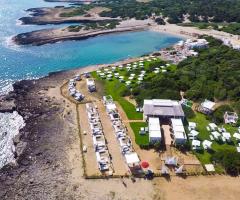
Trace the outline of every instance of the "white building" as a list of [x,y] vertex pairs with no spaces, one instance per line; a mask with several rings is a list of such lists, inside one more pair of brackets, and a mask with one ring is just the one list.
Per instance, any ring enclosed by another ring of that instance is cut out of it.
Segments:
[[189,46],[187,47],[191,49],[196,48],[206,48],[208,45],[208,43],[206,39],[187,39],[185,43],[186,46]]
[[224,117],[223,115],[224,119],[224,122],[227,124],[236,124],[238,120],[238,116],[237,113],[233,112],[225,112]]
[[152,100],[144,100],[143,110],[144,118],[146,120],[151,117],[157,117],[161,119],[179,118],[184,119],[185,115],[182,108],[181,104],[178,101],[166,99],[154,99]]
[[201,112],[205,114],[210,114],[214,111],[214,107],[216,103],[208,100],[206,98],[205,101],[200,104],[202,105],[200,105],[198,110],[200,111],[198,112]]
[[187,138],[183,124],[181,119],[176,119],[172,118],[171,120],[171,124],[174,137],[175,143],[176,144],[184,144],[187,140]]
[[150,117],[148,121],[149,133],[149,142],[153,144],[153,143],[160,142],[161,142],[162,139],[161,130],[159,118],[154,118]]

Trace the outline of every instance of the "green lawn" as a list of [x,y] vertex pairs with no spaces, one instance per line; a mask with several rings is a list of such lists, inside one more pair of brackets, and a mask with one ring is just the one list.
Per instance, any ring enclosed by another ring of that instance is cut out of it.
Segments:
[[[121,105],[127,116],[129,120],[139,120],[143,119],[143,114],[136,111],[135,105],[134,105],[127,100],[123,97],[121,95],[122,91],[123,91],[127,88],[125,84],[120,82],[118,79],[114,78],[111,80],[102,79],[98,76],[96,72],[92,72],[92,76],[98,80],[102,81],[104,87],[104,91],[105,95],[110,95],[113,97],[114,101],[116,101]],[[160,61],[160,59],[155,60],[157,61],[144,61],[144,68],[139,67],[135,69],[132,69],[132,71],[128,71],[125,67],[122,69],[116,68],[116,71],[113,73],[119,73],[120,76],[124,76],[126,82],[131,73],[138,75],[139,75],[142,69],[143,70],[148,71],[149,67],[149,64],[152,63]],[[152,72],[147,72],[146,75],[145,80],[149,80],[150,79],[154,76],[159,75]],[[176,65],[169,65],[171,66],[165,68],[169,70],[173,72],[176,68]],[[135,79],[130,82],[132,82],[131,87],[133,88],[135,87],[137,83],[137,79]]]
[[[114,79],[110,81],[108,80],[101,80],[103,83],[104,87],[105,95],[111,95],[114,101],[117,101],[121,106],[125,112],[129,120],[139,120],[143,119],[143,114],[139,112],[136,112],[136,109],[134,105],[121,96],[121,92],[127,87],[122,83],[117,80],[118,79],[112,78]],[[93,72],[92,75],[95,78],[99,80],[101,79],[97,76],[96,72]]]
[[146,127],[148,126],[147,123],[143,122],[131,122],[130,125],[133,131],[134,131],[135,137],[135,142],[140,146],[145,146],[149,145],[149,136],[148,134],[144,135],[140,135],[139,132],[141,127]]
[[[196,113],[196,115],[194,118],[190,119],[187,120],[189,121],[198,123],[197,124],[197,129],[199,132],[198,138],[202,141],[205,140],[205,139],[210,141],[210,132],[207,131],[206,127],[210,122],[206,117],[205,115],[200,113]],[[223,144],[213,141],[212,148],[215,151],[225,150],[229,149],[236,150],[236,145],[235,147],[236,142],[232,136],[233,144],[233,145],[225,143]],[[211,162],[211,153],[207,152],[208,151],[203,151],[203,153],[195,153],[198,158],[202,164],[212,163]],[[237,130],[237,128],[230,125],[225,125],[224,123],[224,128],[233,135]],[[223,125],[218,125],[218,127],[221,127]]]

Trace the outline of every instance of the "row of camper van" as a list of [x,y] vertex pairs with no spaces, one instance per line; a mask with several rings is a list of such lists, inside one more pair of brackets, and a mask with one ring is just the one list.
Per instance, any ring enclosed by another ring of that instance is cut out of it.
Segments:
[[85,97],[83,94],[76,89],[76,81],[80,81],[81,80],[81,76],[80,75],[76,75],[74,78],[69,80],[68,87],[69,93],[74,99],[78,101],[82,101]]
[[107,146],[106,141],[103,130],[97,107],[93,104],[91,103],[87,103],[86,106],[87,113],[88,117],[88,121],[90,126],[93,142],[94,148],[96,155],[97,164],[100,171],[109,171],[110,169],[111,164],[111,160],[109,152]]
[[112,126],[114,130],[115,136],[118,141],[122,155],[123,155],[128,166],[130,167],[130,165],[135,165],[135,166],[139,165],[140,161],[135,151],[134,150],[131,139],[130,138],[128,135],[127,130],[121,119],[116,107],[116,106],[111,96],[104,96],[103,99],[104,104],[107,112],[112,124]]

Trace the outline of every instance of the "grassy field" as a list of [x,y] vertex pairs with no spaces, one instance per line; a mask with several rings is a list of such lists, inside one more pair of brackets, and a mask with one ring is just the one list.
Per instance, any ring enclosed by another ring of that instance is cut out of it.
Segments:
[[[98,73],[94,72],[93,71],[92,76],[103,83],[104,91],[105,95],[110,95],[113,97],[114,101],[116,101],[121,105],[127,116],[129,120],[139,120],[143,119],[143,117],[142,113],[138,112],[136,112],[136,107],[130,102],[123,97],[122,94],[125,90],[130,88],[134,88],[136,86],[137,82],[136,78],[131,81],[131,85],[127,89],[127,86],[116,78],[113,77],[112,80],[101,79],[97,74]],[[142,70],[146,70],[146,75],[144,79],[144,80],[148,80],[152,78],[154,76],[156,76],[156,74],[152,72],[149,68],[150,63],[158,62],[160,60],[158,59],[155,61],[144,61],[144,67],[142,68],[139,67],[128,72],[126,68],[121,69],[117,68],[114,72],[115,73],[119,73],[120,76],[125,76],[124,80],[127,81],[131,73],[137,74],[136,75],[136,76],[140,74]],[[176,65],[170,65],[167,70],[171,71],[176,69]]]
[[149,136],[148,134],[142,135],[139,134],[140,129],[141,127],[145,127],[148,126],[147,123],[143,122],[131,122],[130,125],[133,131],[134,131],[135,137],[135,141],[138,145],[142,146],[146,146],[149,145]]
[[93,72],[92,75],[93,77],[102,82],[104,87],[104,91],[105,95],[111,95],[114,100],[115,101],[116,101],[121,105],[127,116],[129,120],[139,120],[143,119],[143,114],[139,112],[136,112],[136,109],[134,105],[121,96],[121,92],[127,87],[122,83],[121,83],[116,79],[110,80],[112,81],[104,80],[99,80],[101,79],[97,76],[96,72]]
[[[196,113],[196,115],[194,118],[190,119],[187,120],[190,122],[196,122],[197,124],[197,129],[199,132],[198,139],[202,141],[205,140],[209,140],[210,142],[210,133],[211,132],[207,131],[206,126],[212,122],[208,120],[205,115],[200,113]],[[222,143],[215,141],[213,141],[212,147],[213,151],[227,150],[228,149],[236,150],[236,142],[234,138],[232,137],[233,143],[231,144],[226,143]],[[209,152],[205,150],[202,152],[197,152],[195,153],[198,158],[201,162],[202,164],[206,164],[211,163],[211,156],[213,152]],[[229,132],[230,132],[232,136],[235,132],[237,132],[237,128],[230,125],[224,125],[226,124],[218,126],[218,127],[222,127],[222,126]]]

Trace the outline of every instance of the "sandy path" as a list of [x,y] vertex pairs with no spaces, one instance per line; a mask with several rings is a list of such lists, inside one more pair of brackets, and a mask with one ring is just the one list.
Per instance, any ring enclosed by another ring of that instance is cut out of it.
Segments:
[[96,102],[96,104],[98,107],[100,117],[102,124],[104,134],[107,141],[107,145],[109,150],[109,152],[112,156],[112,161],[114,169],[114,174],[120,175],[124,175],[127,173],[128,169],[123,157],[123,156],[120,151],[120,146],[115,136],[114,130],[112,126],[112,122],[111,122],[109,117],[108,116],[104,106],[102,102]]

